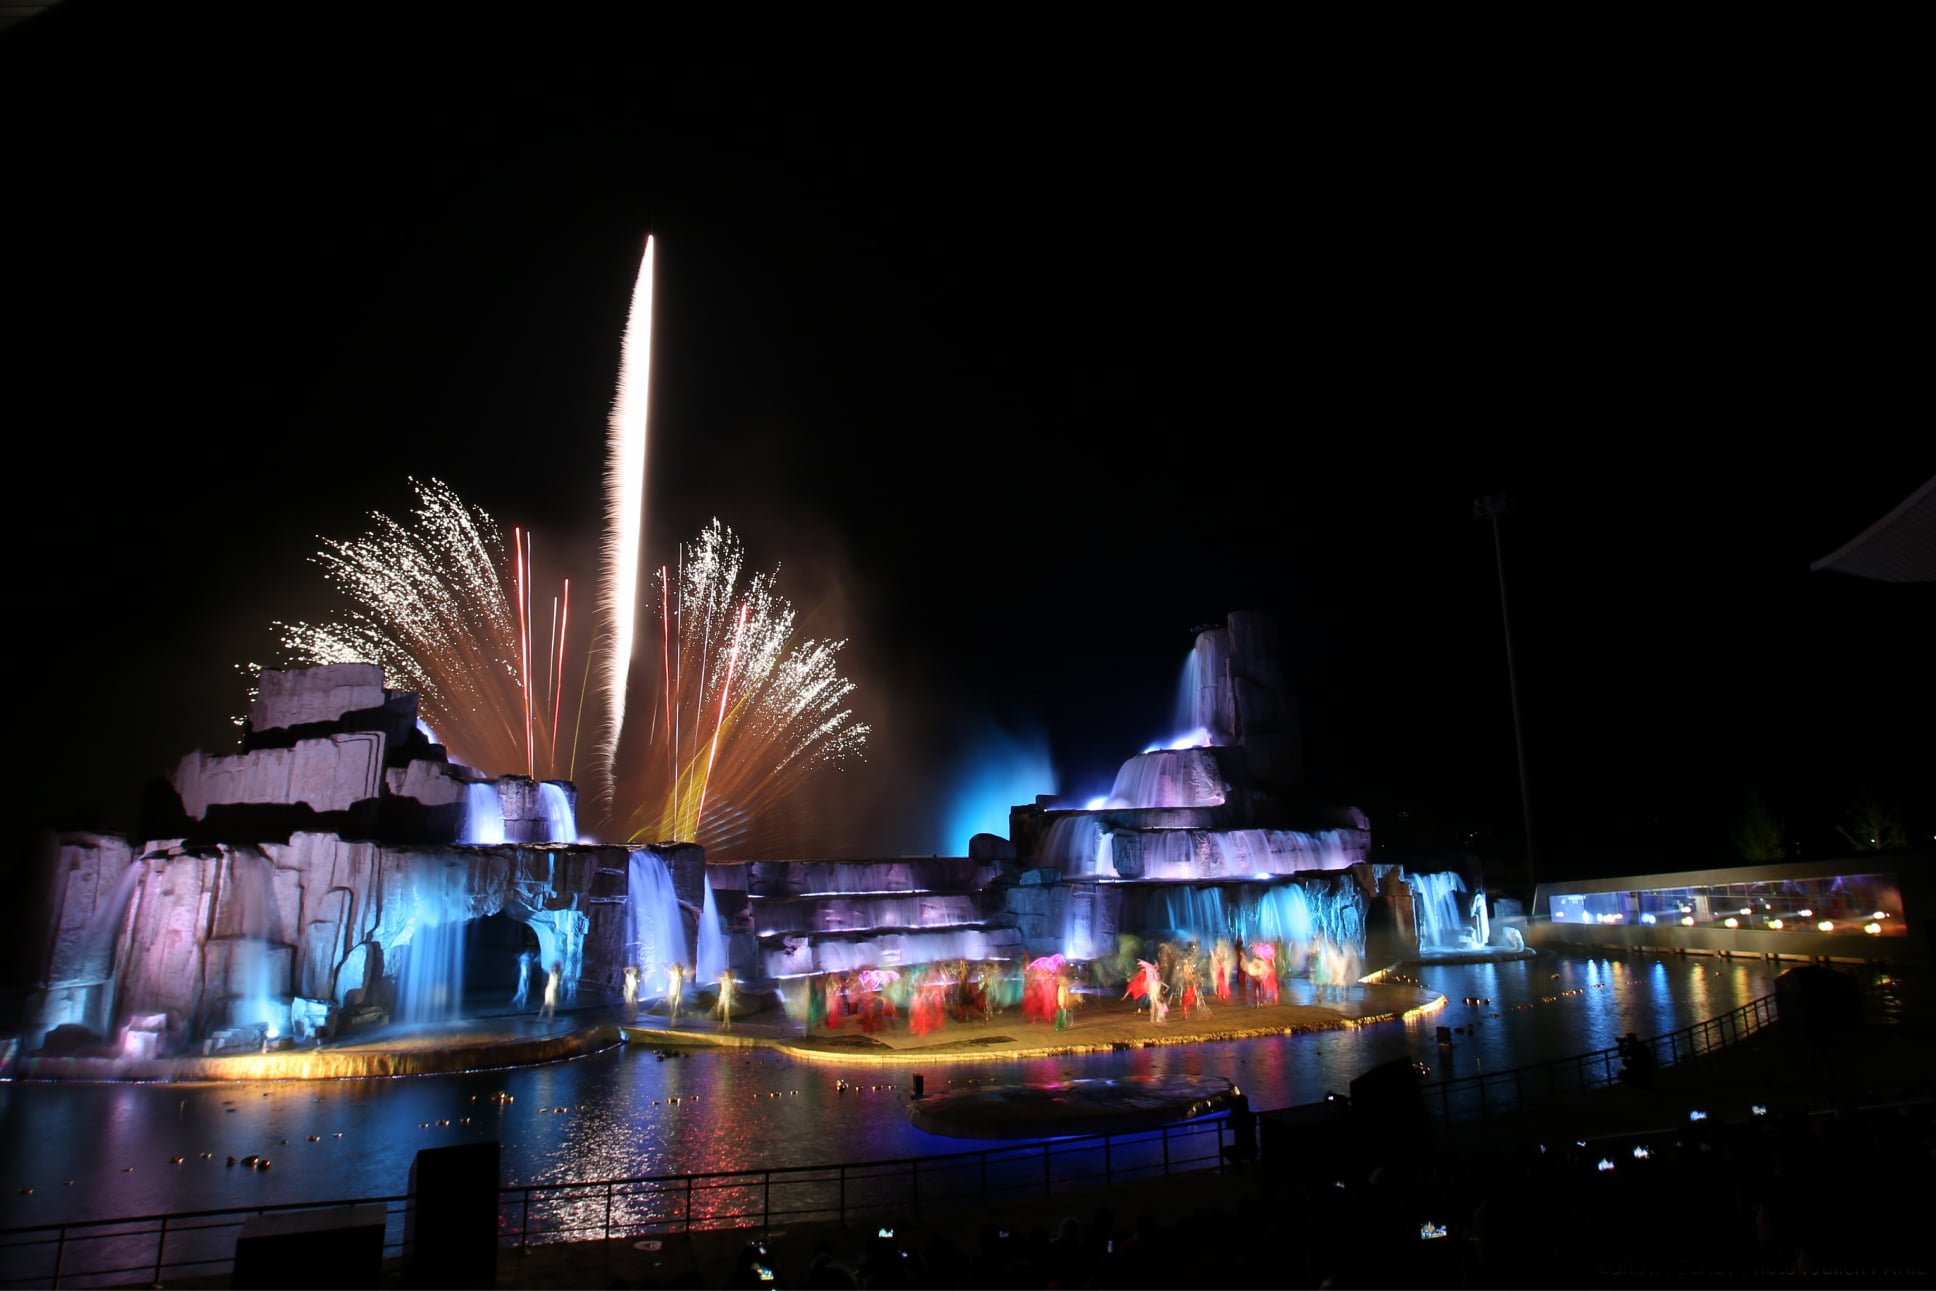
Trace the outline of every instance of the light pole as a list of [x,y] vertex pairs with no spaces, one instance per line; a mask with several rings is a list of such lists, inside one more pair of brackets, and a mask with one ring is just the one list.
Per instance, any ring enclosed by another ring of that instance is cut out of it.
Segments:
[[1522,806],[1527,891],[1525,896],[1527,913],[1532,914],[1533,891],[1535,876],[1533,825],[1528,784],[1528,775],[1507,600],[1507,589],[1499,521],[1508,506],[1507,496],[1501,494],[1484,497],[1474,502],[1474,519],[1490,519],[1492,525],[1499,582],[1500,602],[1505,643]]

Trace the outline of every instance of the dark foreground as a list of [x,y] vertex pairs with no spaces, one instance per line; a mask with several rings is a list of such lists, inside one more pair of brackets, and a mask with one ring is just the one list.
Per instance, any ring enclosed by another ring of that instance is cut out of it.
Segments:
[[[1479,1287],[1924,1286],[1931,1272],[1922,1201],[1936,1143],[1931,1029],[1916,1020],[1818,1034],[1775,1027],[1709,1058],[1660,1071],[1648,1087],[1611,1089],[1574,1104],[1443,1131],[1411,1153],[1313,1153],[1266,1135],[1263,1156],[1248,1169],[1208,1170],[976,1210],[904,1217],[891,1239],[834,1225],[691,1235],[647,1250],[630,1241],[500,1251],[496,1286],[507,1288],[694,1287]],[[1742,1118],[1688,1119],[1694,1110],[1750,1108]],[[751,1267],[756,1258],[776,1275],[765,1283]],[[1755,1117],[1753,1106],[1789,1109]]]

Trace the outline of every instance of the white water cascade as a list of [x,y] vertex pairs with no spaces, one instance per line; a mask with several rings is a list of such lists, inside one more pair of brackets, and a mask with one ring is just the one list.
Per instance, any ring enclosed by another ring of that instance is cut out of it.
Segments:
[[463,893],[465,870],[455,864],[415,871],[408,923],[391,954],[401,959],[396,966],[397,1016],[401,1022],[420,1024],[448,1022],[461,1017],[464,976],[464,940],[467,906]]
[[705,881],[702,907],[697,930],[697,945],[696,981],[702,985],[715,983],[731,964],[725,936],[720,924],[713,887],[709,875]]
[[627,908],[630,921],[626,955],[640,970],[640,999],[656,999],[665,996],[670,964],[691,964],[681,910],[668,867],[662,855],[650,849],[636,849],[629,855]]
[[227,943],[225,994],[228,998],[228,1024],[233,1027],[261,1026],[272,1039],[288,1030],[290,985],[287,979],[288,953],[281,940],[274,888],[275,865],[265,856],[236,853],[229,857],[229,881],[225,892]]
[[[1484,939],[1474,940],[1474,930],[1466,923],[1465,902],[1460,898],[1468,891],[1462,876],[1454,870],[1432,874],[1407,874],[1414,894],[1414,906],[1419,948],[1424,953],[1471,949],[1485,944]],[[1478,893],[1481,903],[1484,893]],[[1483,919],[1483,904],[1479,908]]]
[[563,786],[555,782],[545,781],[538,785],[539,801],[544,820],[544,837],[536,841],[558,843],[574,843],[578,841],[573,807]]
[[1320,944],[1361,959],[1366,945],[1366,898],[1355,883],[1343,882],[1295,882],[1262,888],[1249,884],[1237,886],[1191,886],[1164,890],[1153,897],[1150,922],[1178,937],[1194,938],[1205,946],[1224,936],[1241,945],[1264,941],[1282,944],[1299,960]]
[[466,785],[466,818],[458,840],[460,843],[492,846],[504,844],[506,837],[505,822],[502,802],[497,785],[492,781],[478,781]]

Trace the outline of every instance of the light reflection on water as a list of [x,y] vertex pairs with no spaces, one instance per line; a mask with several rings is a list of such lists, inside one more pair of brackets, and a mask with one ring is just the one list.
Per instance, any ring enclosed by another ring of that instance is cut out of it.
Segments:
[[[667,1057],[640,1043],[596,1057],[515,1071],[404,1079],[223,1085],[0,1085],[0,1226],[235,1206],[343,1200],[405,1193],[417,1149],[491,1139],[501,1142],[502,1183],[537,1183],[875,1160],[974,1151],[996,1143],[934,1135],[911,1126],[906,1115],[913,1068],[804,1063],[765,1049],[687,1050]],[[1315,1102],[1386,1060],[1408,1057],[1439,1079],[1560,1059],[1613,1046],[1628,1030],[1647,1037],[1691,1025],[1770,993],[1781,966],[1758,960],[1544,954],[1521,962],[1420,966],[1414,976],[1447,998],[1447,1007],[1416,1021],[1243,1042],[1140,1048],[1107,1054],[936,1064],[925,1069],[926,1087],[1187,1074],[1230,1078],[1262,1109]],[[251,1153],[272,1159],[266,1172],[226,1163]],[[1437,1043],[1441,1026],[1455,1029],[1450,1048]]]

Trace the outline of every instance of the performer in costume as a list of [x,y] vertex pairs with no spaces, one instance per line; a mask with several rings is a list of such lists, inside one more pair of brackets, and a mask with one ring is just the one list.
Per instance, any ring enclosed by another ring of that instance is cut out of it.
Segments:
[[511,1007],[520,1010],[528,1005],[531,971],[536,958],[534,952],[524,951],[518,956],[518,986],[511,1002]]
[[543,1001],[538,1016],[545,1018],[554,1018],[562,981],[562,966],[555,962],[550,968],[545,987]]
[[1065,964],[1057,973],[1055,982],[1056,992],[1055,1029],[1059,1031],[1069,1030],[1073,1024],[1072,1012],[1074,997],[1074,971],[1072,966]]
[[667,1000],[668,1028],[676,1028],[683,1002],[683,994],[688,970],[682,963],[674,962],[667,968],[668,980]]
[[1232,998],[1237,955],[1228,937],[1219,937],[1213,947],[1212,962],[1214,992],[1219,1002],[1228,1003]]
[[916,1035],[926,1035],[941,1028],[945,1015],[945,995],[946,981],[939,966],[932,966],[922,977],[910,1003],[909,1014],[909,1032]]
[[1207,1016],[1209,1011],[1204,1001],[1200,983],[1200,972],[1197,958],[1193,955],[1185,958],[1182,965],[1182,988],[1179,995],[1179,1004],[1183,1020],[1188,1021],[1194,1012]]
[[829,973],[826,978],[825,1024],[830,1031],[840,1031],[850,1017],[848,990],[851,979],[850,975]]
[[1124,998],[1136,997],[1148,1000],[1149,1017],[1153,1023],[1163,1024],[1167,1013],[1164,996],[1168,988],[1162,979],[1161,971],[1158,965],[1146,960],[1138,960],[1138,971],[1130,980]]
[[714,1012],[720,1019],[720,1030],[730,1032],[732,1011],[735,1000],[735,982],[732,972],[729,968],[722,971],[718,986],[718,996]]

